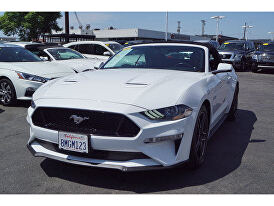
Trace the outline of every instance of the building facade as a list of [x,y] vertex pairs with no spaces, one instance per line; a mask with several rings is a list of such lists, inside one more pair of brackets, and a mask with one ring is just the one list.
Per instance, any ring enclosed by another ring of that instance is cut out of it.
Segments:
[[[78,29],[78,30],[74,29],[70,31],[70,34],[92,35],[95,35],[95,40],[104,41],[118,41],[123,40],[127,41],[136,40],[161,40],[165,39],[166,35],[166,33],[162,31],[158,31],[145,29],[135,28],[130,28],[128,29],[93,29],[95,30],[87,29],[81,29],[83,30]],[[207,37],[203,37],[191,35],[172,33],[169,32],[167,35],[167,39],[170,40],[188,40],[193,41],[203,39],[210,39]]]

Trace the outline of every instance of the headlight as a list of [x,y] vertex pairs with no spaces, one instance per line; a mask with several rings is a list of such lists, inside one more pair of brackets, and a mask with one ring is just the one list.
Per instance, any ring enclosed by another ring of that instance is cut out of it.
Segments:
[[187,117],[191,115],[193,110],[189,107],[185,105],[178,105],[174,106],[163,108],[151,110],[149,110],[141,113],[145,116],[152,120],[176,120],[181,119]]
[[234,60],[239,60],[240,61],[241,60],[243,55],[241,54],[236,54],[234,58]]
[[257,54],[256,55],[252,55],[252,59],[258,61],[260,61],[262,56]]
[[34,101],[32,99],[31,102],[31,108],[35,109],[36,107],[36,105]]
[[21,79],[32,81],[35,81],[44,83],[48,81],[49,79],[42,77],[34,75],[21,72],[16,72],[20,80]]
[[258,55],[254,55],[253,54],[252,59],[257,60],[258,60]]

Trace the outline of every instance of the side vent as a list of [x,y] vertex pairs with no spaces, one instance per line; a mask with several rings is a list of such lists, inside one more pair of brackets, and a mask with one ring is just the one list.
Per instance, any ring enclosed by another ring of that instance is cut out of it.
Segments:
[[176,156],[179,149],[181,142],[182,139],[178,139],[174,141],[175,153]]

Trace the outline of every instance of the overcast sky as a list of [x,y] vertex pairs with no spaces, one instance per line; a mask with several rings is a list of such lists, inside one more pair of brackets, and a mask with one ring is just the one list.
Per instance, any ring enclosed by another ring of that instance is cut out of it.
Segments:
[[[257,38],[270,38],[270,35],[266,32],[274,31],[274,12],[168,12],[169,20],[169,32],[176,32],[177,26],[177,21],[181,21],[181,33],[194,35],[197,34],[201,34],[201,21],[202,19],[206,20],[205,33],[208,34],[216,34],[216,21],[210,19],[211,16],[220,15],[226,16],[221,21],[220,30],[223,35],[241,38],[243,35],[243,30],[241,26],[246,23],[255,27],[248,31],[248,38],[252,39]],[[79,19],[83,25],[90,24],[92,28],[106,28],[112,26],[116,28],[139,28],[163,31],[165,30],[165,20],[166,12],[77,12]],[[74,12],[70,12],[70,26],[74,26],[76,28],[79,26],[76,20]],[[64,17],[57,21],[61,27],[64,27]],[[4,12],[0,12],[1,16]],[[0,31],[1,37],[3,35]]]

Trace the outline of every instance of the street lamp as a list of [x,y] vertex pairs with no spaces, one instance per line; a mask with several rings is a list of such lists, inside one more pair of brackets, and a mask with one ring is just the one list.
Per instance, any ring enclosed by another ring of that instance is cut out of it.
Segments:
[[247,25],[246,26],[246,22],[244,26],[241,27],[244,29],[244,35],[243,39],[247,40],[247,34],[246,36],[247,29],[252,28],[253,28],[253,26]]
[[216,41],[218,42],[219,31],[219,27],[220,19],[222,19],[226,16],[214,16],[212,17],[211,18],[211,19],[215,19],[217,23],[216,28]]
[[168,12],[166,12],[166,26],[165,39],[166,43],[168,40]]
[[268,32],[271,36],[271,41],[274,41],[274,32]]

